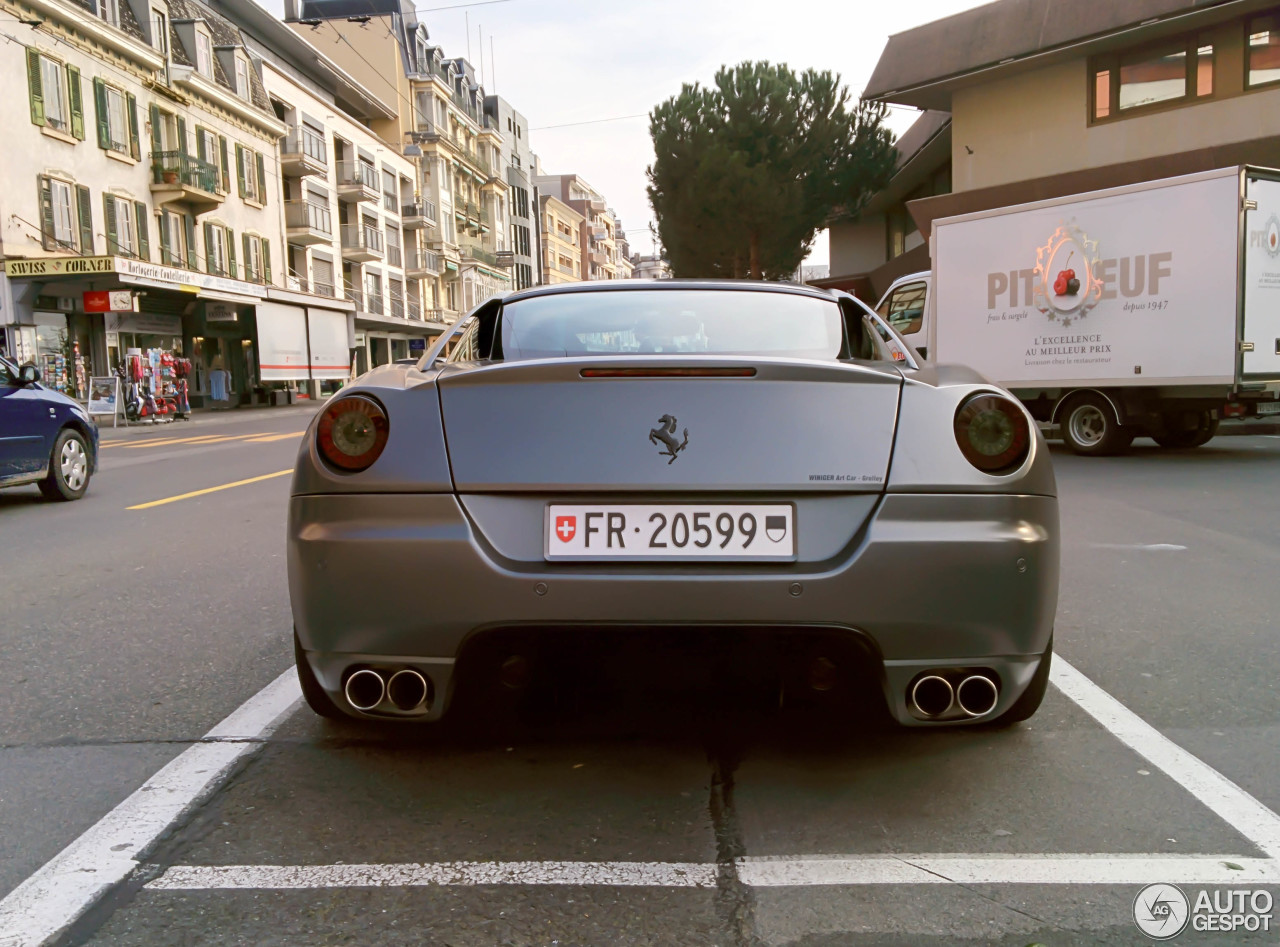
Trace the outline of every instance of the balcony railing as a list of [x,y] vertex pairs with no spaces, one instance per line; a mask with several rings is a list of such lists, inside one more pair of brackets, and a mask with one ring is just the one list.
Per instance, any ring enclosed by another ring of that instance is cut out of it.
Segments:
[[365,311],[364,306],[364,294],[359,288],[347,287],[344,292],[345,298],[355,304],[356,311]]
[[332,235],[332,221],[330,208],[323,204],[306,200],[293,200],[285,202],[286,228],[305,228],[323,234]]
[[461,256],[496,267],[504,267],[512,265],[513,261],[509,253],[496,252],[473,243],[463,243],[460,247]]
[[314,295],[332,297],[336,295],[336,288],[333,283],[323,282],[312,280],[312,291]]
[[384,313],[384,303],[383,296],[379,293],[368,293],[364,296],[367,308],[364,311],[374,314],[381,315]]
[[437,209],[434,202],[427,200],[422,200],[411,204],[402,205],[401,212],[402,218],[411,218],[420,217],[434,223],[438,220]]
[[290,290],[304,293],[309,291],[308,281],[306,277],[292,270],[287,273],[286,280],[286,288]]
[[437,276],[441,270],[440,254],[429,251],[416,251],[408,253],[406,271],[410,273],[421,273],[426,272]]
[[414,320],[422,321],[422,310],[421,303],[410,298],[407,305],[407,318]]
[[405,318],[405,302],[403,296],[394,292],[389,292],[390,311],[390,315],[397,318]]
[[344,250],[365,250],[380,254],[384,253],[384,239],[381,230],[375,227],[354,223],[342,224],[341,233],[341,245]]
[[380,193],[377,173],[375,168],[366,162],[358,160],[345,160],[338,162],[338,185],[343,186],[350,186],[361,185],[367,188]]
[[436,308],[429,308],[424,311],[424,317],[426,321],[433,322],[443,323],[447,321],[447,310]]
[[155,184],[179,184],[211,194],[219,194],[220,174],[218,168],[212,163],[179,151],[151,152],[153,171],[153,180]]
[[324,136],[305,125],[291,127],[281,144],[282,154],[305,156],[312,159],[318,163],[327,166],[328,162],[328,155]]

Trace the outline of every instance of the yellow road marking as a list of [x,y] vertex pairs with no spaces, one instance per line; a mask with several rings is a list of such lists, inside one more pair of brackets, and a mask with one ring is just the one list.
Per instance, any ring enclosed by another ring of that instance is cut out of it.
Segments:
[[143,510],[236,487],[280,477],[293,473],[293,469],[291,468],[273,473],[194,491],[175,496],[128,507],[127,510]]
[[305,432],[299,431],[290,433],[265,435],[249,438],[246,443],[264,443],[276,441],[284,439],[300,437]]

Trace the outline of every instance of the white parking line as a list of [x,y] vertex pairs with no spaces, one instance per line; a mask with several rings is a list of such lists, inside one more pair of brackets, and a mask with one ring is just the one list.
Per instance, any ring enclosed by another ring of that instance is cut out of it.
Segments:
[[1271,858],[1280,858],[1280,817],[1236,784],[1189,752],[1174,743],[1056,654],[1052,661],[1050,679],[1060,690],[1121,742],[1149,761]]
[[737,867],[741,882],[756,887],[858,885],[947,884],[1131,885],[1158,882],[1194,884],[1280,884],[1280,864],[1274,860],[1231,856],[1174,856],[1155,854],[1067,855],[1002,855],[924,854],[869,856],[748,857],[740,860]]
[[1110,543],[1088,543],[1091,548],[1106,549],[1153,551],[1186,551],[1188,547],[1183,545],[1164,543],[1136,543],[1132,544]]
[[[1184,856],[1156,854],[1070,855],[997,855],[919,854],[915,855],[763,857],[740,858],[734,865],[740,882],[753,887],[785,887],[950,884],[1128,885],[1157,882],[1228,885],[1280,885],[1280,864],[1274,860],[1233,856]],[[449,862],[412,864],[173,866],[145,886],[162,891],[528,885],[714,888],[720,867],[714,863],[612,862]]]
[[418,864],[368,864],[304,866],[241,865],[237,866],[174,866],[145,887],[161,890],[253,889],[286,889],[375,887],[518,885],[545,885],[715,888],[719,869],[717,864],[648,862],[457,862]]
[[218,788],[236,762],[260,746],[261,739],[270,733],[301,697],[296,674],[292,667],[214,727],[198,742],[181,753],[125,800],[0,901],[0,946],[13,947],[41,944],[67,928],[97,900],[139,866],[138,858],[187,810]]

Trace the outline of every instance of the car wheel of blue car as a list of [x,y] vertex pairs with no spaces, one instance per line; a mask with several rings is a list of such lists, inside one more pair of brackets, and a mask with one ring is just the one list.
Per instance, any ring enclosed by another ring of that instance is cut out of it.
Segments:
[[59,433],[52,450],[48,474],[38,486],[46,499],[58,501],[76,500],[84,495],[89,484],[91,464],[89,450],[82,435],[73,429],[67,428]]

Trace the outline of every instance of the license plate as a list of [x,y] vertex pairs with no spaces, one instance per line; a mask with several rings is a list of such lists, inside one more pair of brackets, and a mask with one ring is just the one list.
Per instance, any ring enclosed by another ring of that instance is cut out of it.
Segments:
[[1259,402],[1257,405],[1257,413],[1261,415],[1280,414],[1280,401],[1274,401],[1272,402]]
[[702,559],[707,560],[794,560],[796,548],[794,507],[789,504],[624,504],[563,505],[553,504],[547,506],[545,550],[547,560],[629,559],[634,560]]

